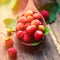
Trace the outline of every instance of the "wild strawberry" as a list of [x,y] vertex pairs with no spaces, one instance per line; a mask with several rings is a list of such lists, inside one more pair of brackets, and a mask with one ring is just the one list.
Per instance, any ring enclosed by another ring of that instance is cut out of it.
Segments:
[[9,47],[8,52],[9,57],[13,58],[17,56],[17,52],[16,48],[10,48]]
[[37,29],[38,28],[34,25],[30,26],[29,25],[26,29],[26,32],[29,34],[34,34],[34,33]]
[[45,30],[45,26],[43,25],[38,25],[38,30],[44,31]]
[[34,34],[34,37],[35,41],[39,41],[42,37],[43,38],[44,35],[42,31],[37,30]]
[[31,25],[36,25],[37,26],[42,24],[42,22],[36,19],[37,20],[33,20],[31,23]]
[[13,39],[9,37],[10,38],[5,39],[5,44],[6,48],[14,47],[13,46]]
[[27,22],[27,18],[23,16],[18,19],[18,24],[19,22],[25,24]]
[[34,19],[39,19],[39,21],[41,17],[40,13],[34,13],[33,15]]
[[24,34],[23,35],[23,31],[18,31],[17,30],[16,35],[19,40],[23,38]]
[[27,10],[24,14],[25,17],[29,16],[33,16],[33,11],[31,10]]
[[16,25],[16,29],[17,31],[24,30],[24,24],[23,23],[19,23]]
[[29,23],[35,19],[31,16],[28,16],[27,19],[28,24]]
[[25,26],[26,29],[29,25],[30,26],[32,25],[30,23],[26,23]]
[[46,10],[42,10],[44,11],[41,11],[42,16],[46,19],[45,20],[49,19],[49,12]]
[[31,39],[30,35],[26,33],[25,35],[24,33],[24,36],[23,41],[27,43],[28,43],[32,40]]

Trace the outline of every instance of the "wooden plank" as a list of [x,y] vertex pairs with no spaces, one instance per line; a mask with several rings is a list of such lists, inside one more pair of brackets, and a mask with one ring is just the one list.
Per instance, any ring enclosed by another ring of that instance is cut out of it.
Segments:
[[51,29],[50,34],[54,42],[57,49],[60,55],[60,19],[59,21],[60,18],[58,14],[57,13],[57,18],[55,22],[52,24],[50,24],[49,28]]
[[[13,35],[14,39],[14,46],[17,50],[18,51],[16,60],[60,60],[60,56],[57,51],[52,39],[50,35],[50,33],[46,38],[45,40],[47,41],[38,46],[34,47],[28,47],[23,45],[16,39],[15,35]],[[4,45],[4,40],[0,40],[0,60],[11,60],[8,55],[7,52],[7,50]],[[1,36],[0,34],[1,39],[3,36],[4,38],[3,34],[1,38]]]
[[52,24],[50,26],[53,32],[54,33],[58,43],[60,44],[60,15],[57,14],[57,18],[55,22]]

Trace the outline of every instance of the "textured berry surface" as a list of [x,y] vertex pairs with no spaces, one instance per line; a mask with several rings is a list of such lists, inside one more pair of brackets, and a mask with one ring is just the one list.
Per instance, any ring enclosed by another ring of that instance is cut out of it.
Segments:
[[27,18],[23,16],[19,18],[17,23],[21,22],[21,23],[25,24],[27,22]]
[[13,58],[17,56],[17,52],[16,48],[10,48],[9,47],[8,52],[9,57],[12,57]]
[[5,44],[6,48],[14,47],[13,46],[13,39],[9,37],[9,39],[8,37],[5,41]]
[[36,41],[38,41],[42,38],[43,38],[44,35],[42,31],[37,30],[34,34],[34,37]]
[[32,25],[30,23],[26,23],[25,26],[26,29],[29,25],[30,26]]
[[30,35],[26,33],[25,35],[24,33],[24,36],[23,41],[27,43],[29,43],[31,39]]
[[17,31],[25,29],[24,28],[24,24],[23,23],[19,23],[16,25],[16,29]]
[[44,11],[41,11],[42,16],[46,19],[45,20],[49,19],[49,12],[46,10],[42,10]]
[[38,25],[38,30],[44,31],[45,29],[44,25]]
[[34,20],[33,16],[28,16],[27,19],[28,24],[29,23]]
[[34,25],[33,25],[31,26],[30,26],[26,28],[26,32],[31,35],[31,34],[35,34],[34,33],[37,29],[38,28]]
[[18,31],[17,30],[16,35],[18,39],[22,39],[24,35],[23,32],[24,31]]
[[24,14],[25,17],[29,16],[33,16],[33,11],[31,10],[27,10]]
[[34,19],[39,19],[39,21],[41,17],[40,13],[34,13],[33,15]]
[[42,24],[41,21],[40,21],[36,19],[37,20],[33,20],[31,23],[31,25],[36,25],[37,26]]

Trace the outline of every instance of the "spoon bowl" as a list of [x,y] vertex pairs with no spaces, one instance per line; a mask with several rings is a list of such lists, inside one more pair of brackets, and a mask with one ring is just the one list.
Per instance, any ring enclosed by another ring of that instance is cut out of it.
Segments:
[[[43,17],[37,9],[34,4],[34,1],[32,0],[28,0],[27,6],[26,7],[20,15],[20,16],[24,15],[24,13],[28,10],[32,10],[34,12],[38,12],[39,13],[41,17],[41,21],[46,28],[46,23],[44,18]],[[19,41],[24,45],[29,46],[33,46],[32,43],[26,43],[22,41]],[[44,38],[42,41],[38,42],[35,44],[38,45],[42,42],[43,42]]]

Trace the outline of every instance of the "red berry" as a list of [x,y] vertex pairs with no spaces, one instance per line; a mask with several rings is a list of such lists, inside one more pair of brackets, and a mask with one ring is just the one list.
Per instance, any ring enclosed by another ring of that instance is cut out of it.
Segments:
[[27,33],[25,34],[24,35],[23,41],[27,43],[29,43],[31,40],[30,34],[29,36]]
[[39,39],[43,38],[44,35],[42,31],[37,30],[34,34],[34,39],[37,41],[41,41]]
[[27,18],[23,16],[18,19],[18,24],[20,22],[24,24],[27,22]]
[[29,16],[33,16],[33,11],[31,10],[27,10],[24,14],[25,17]]
[[30,23],[26,23],[25,26],[26,29],[29,25],[30,26],[32,25]]
[[20,30],[24,30],[24,24],[22,23],[18,23],[16,26],[16,30],[19,31]]
[[34,13],[33,15],[34,19],[39,19],[39,21],[41,17],[40,13]]
[[30,26],[26,28],[26,32],[29,34],[34,34],[34,33],[37,29],[38,28],[34,25]]
[[8,38],[5,40],[5,44],[6,48],[14,47],[13,46],[13,42],[12,38],[8,37],[10,38]]
[[23,32],[23,35],[27,34],[26,33],[25,29]]
[[28,16],[27,18],[27,22],[30,23],[34,18],[32,16]]
[[17,50],[14,48],[10,48],[9,47],[8,52],[9,57],[13,57],[12,58],[16,57],[17,53]]
[[24,31],[18,31],[17,30],[16,35],[18,39],[22,39],[24,35],[23,32]]
[[42,24],[42,22],[36,19],[37,20],[33,20],[31,23],[31,25],[36,25],[37,26]]
[[49,12],[46,10],[44,10],[42,11],[41,12],[42,15],[46,20],[49,19]]

